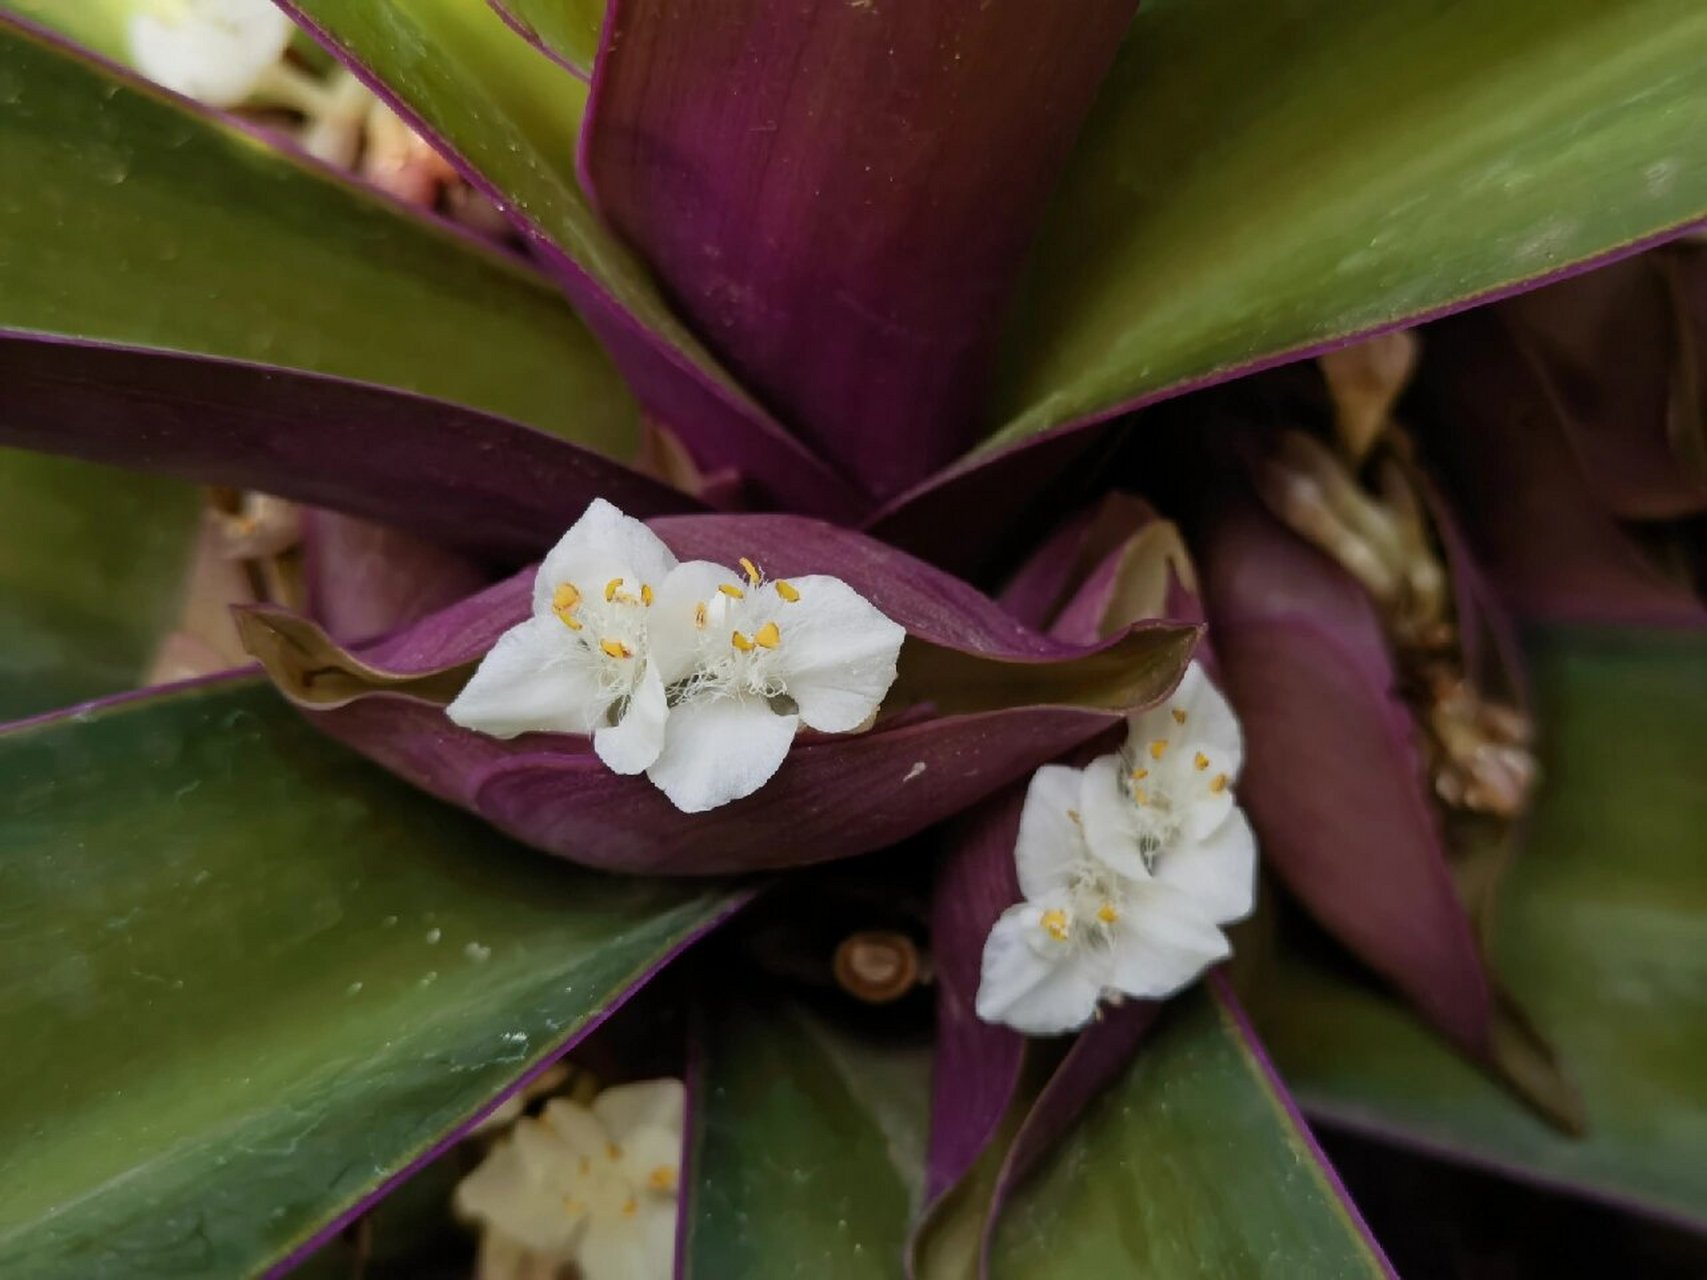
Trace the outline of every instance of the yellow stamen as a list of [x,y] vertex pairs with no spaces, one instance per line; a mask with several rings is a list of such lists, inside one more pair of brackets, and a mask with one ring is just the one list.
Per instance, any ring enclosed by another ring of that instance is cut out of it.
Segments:
[[739,587],[733,584],[720,584],[717,589],[727,596],[738,599],[743,599],[746,593]]
[[1209,784],[1209,788],[1212,793],[1219,794],[1226,789],[1228,782],[1228,777],[1224,772],[1216,775]]
[[1171,708],[1171,715],[1176,724],[1183,725],[1187,722],[1188,715],[1185,710],[1178,708]]
[[1194,766],[1199,771],[1206,770],[1210,765],[1210,760],[1205,754],[1200,751],[1196,753],[1194,760]]
[[1112,903],[1104,901],[1100,906],[1097,913],[1098,919],[1105,924],[1112,924],[1117,922],[1119,918],[1119,913]]
[[1144,788],[1134,786],[1132,790],[1133,799],[1138,806],[1145,807],[1149,805],[1149,798],[1147,792]]
[[622,1155],[622,1150],[620,1146],[613,1142],[607,1142],[607,1155],[613,1161],[621,1160]]
[[566,1196],[561,1199],[564,1210],[570,1216],[578,1217],[585,1212],[585,1205],[573,1197]]
[[624,1204],[621,1211],[624,1216],[633,1217],[637,1212],[638,1208],[637,1201],[631,1196]]
[[800,598],[800,593],[790,582],[779,580],[773,583],[778,595],[785,601],[791,603],[798,602]]
[[604,599],[608,602],[613,602],[620,587],[621,587],[623,580],[620,576],[607,582],[604,588]]
[[695,605],[694,618],[696,628],[703,629],[706,627],[708,619],[707,603],[701,601]]
[[1135,781],[1141,781],[1149,776],[1149,770],[1145,768],[1133,769],[1130,776]]
[[1168,739],[1155,739],[1149,745],[1149,752],[1153,759],[1158,761],[1162,759],[1168,747]]
[[1047,933],[1056,941],[1063,942],[1069,938],[1069,922],[1066,913],[1059,909],[1052,909],[1044,912],[1040,922]]
[[766,649],[776,649],[780,643],[780,630],[775,621],[768,621],[755,634],[753,638],[756,644]]
[[565,582],[559,584],[554,591],[552,603],[554,610],[561,611],[573,610],[581,601],[582,597],[577,587],[573,583]]
[[627,659],[633,656],[632,651],[620,641],[609,638],[600,640],[600,648],[608,656],[614,659]]
[[591,1161],[589,1157],[583,1155],[579,1161],[579,1171],[584,1176],[591,1172]]
[[754,647],[753,641],[738,630],[732,631],[731,642],[732,646],[742,652],[751,652]]
[[649,584],[642,584],[641,591],[641,600],[644,605],[650,607],[654,602],[655,597],[653,590]]
[[583,624],[566,611],[559,611],[557,615],[562,623],[572,631],[577,632],[583,630]]
[[753,562],[748,557],[740,557],[738,562],[746,575],[750,585],[755,586],[759,584],[761,575]]
[[678,1174],[674,1167],[666,1165],[660,1165],[651,1170],[647,1177],[647,1185],[656,1191],[671,1191],[676,1185]]

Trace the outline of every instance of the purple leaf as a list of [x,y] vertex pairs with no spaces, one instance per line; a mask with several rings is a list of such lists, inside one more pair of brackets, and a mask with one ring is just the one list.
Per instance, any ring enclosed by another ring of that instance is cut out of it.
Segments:
[[1431,328],[1427,335],[1422,382],[1433,424],[1422,440],[1462,521],[1464,532],[1502,600],[1520,616],[1566,621],[1698,626],[1707,621],[1707,609],[1682,575],[1668,574],[1602,502],[1565,430],[1557,401],[1495,313],[1472,313]]
[[1150,622],[1096,645],[1074,646],[1031,632],[966,584],[858,534],[797,516],[706,516],[663,518],[652,525],[678,556],[732,563],[744,553],[776,577],[833,571],[909,631],[892,704],[904,709],[860,736],[802,737],[775,778],[755,795],[702,815],[684,816],[643,778],[615,775],[593,756],[586,737],[537,733],[502,742],[454,727],[441,710],[474,661],[530,611],[531,570],[350,655],[283,610],[251,609],[240,619],[247,641],[292,696],[330,733],[443,798],[473,809],[530,844],[592,866],[677,874],[770,868],[848,856],[884,847],[952,814],[1119,723],[1121,710],[1162,697],[1178,678],[1197,634],[1194,627]]
[[864,5],[749,0],[619,0],[611,5],[581,143],[582,182],[607,217],[657,271],[685,317],[763,402],[875,495],[896,494],[970,446],[1006,303],[1047,195],[1135,8],[1135,0],[1096,0],[1073,6],[991,5],[970,0],[917,0],[876,13]]
[[639,517],[695,509],[694,500],[596,453],[520,424],[414,394],[322,375],[239,362],[103,344],[61,341],[16,332],[0,334],[0,383],[7,389],[0,413],[0,443],[175,475],[192,481],[258,490],[375,519],[466,552],[514,560],[532,557],[551,544],[595,496],[604,496]]
[[479,565],[465,556],[420,540],[392,527],[317,508],[302,510],[301,552],[305,610],[338,642],[348,644],[368,640],[425,617],[477,591],[487,580]]
[[1224,684],[1245,728],[1248,756],[1238,792],[1256,827],[1264,860],[1335,937],[1409,996],[1444,1031],[1476,1057],[1488,1057],[1494,1012],[1489,983],[1469,918],[1457,894],[1408,709],[1396,694],[1396,674],[1374,606],[1351,577],[1248,500],[1228,496],[1196,545]]

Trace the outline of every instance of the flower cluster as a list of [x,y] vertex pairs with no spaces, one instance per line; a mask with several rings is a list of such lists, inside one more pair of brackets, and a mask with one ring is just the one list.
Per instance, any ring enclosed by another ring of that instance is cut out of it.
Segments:
[[672,1274],[677,1220],[677,1198],[685,1109],[683,1085],[678,1079],[660,1079],[617,1086],[601,1091],[588,1105],[566,1098],[552,1098],[537,1117],[522,1117],[456,1189],[457,1212],[482,1229],[479,1275],[486,1280],[510,1280],[555,1274],[571,1265],[583,1276],[651,1280]]
[[285,52],[294,30],[291,20],[269,0],[153,0],[132,12],[128,31],[132,59],[139,70],[157,83],[214,106],[230,108],[251,95],[262,85]]
[[447,712],[457,724],[505,739],[533,730],[590,734],[599,759],[619,774],[645,774],[680,810],[698,813],[751,794],[777,773],[800,726],[827,733],[852,732],[870,723],[894,679],[904,630],[842,581],[829,575],[771,581],[746,557],[738,570],[705,561],[680,562],[646,526],[597,499],[543,561],[534,584],[532,617],[503,635]]
[[1035,1035],[1059,1034],[1086,1025],[1104,997],[1164,998],[1230,953],[1221,926],[1247,916],[1254,901],[1256,841],[1230,790],[1243,758],[1239,726],[1227,702],[1194,662],[1170,700],[1130,719],[1124,750],[1100,757],[1082,769],[1049,764],[1036,772],[1026,795],[1014,854],[1024,900],[1001,915],[986,943],[976,1008],[980,1017]]

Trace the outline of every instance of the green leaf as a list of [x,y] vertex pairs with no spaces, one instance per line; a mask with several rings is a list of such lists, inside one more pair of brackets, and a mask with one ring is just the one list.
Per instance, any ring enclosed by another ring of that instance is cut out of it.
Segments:
[[1236,0],[1147,0],[1078,145],[1041,235],[1015,321],[994,419],[999,443],[1223,371],[1377,326],[1399,322],[1548,273],[1707,213],[1707,9],[1694,0],[1509,0],[1496,4],[1409,0],[1302,0],[1254,7]]
[[1053,1275],[1240,1278],[1282,1274],[1317,1278],[1385,1276],[1389,1273],[1345,1203],[1321,1157],[1286,1105],[1223,998],[1204,985],[1170,1004],[1121,1079],[1091,1104],[1080,1121],[1009,1201],[999,1223],[991,1271],[997,1278]]
[[606,6],[603,0],[492,0],[496,7],[507,11],[518,25],[525,28],[553,55],[584,76],[590,76],[597,56]]
[[131,12],[139,8],[139,0],[33,0],[5,0],[0,5],[0,12],[8,10],[61,33],[87,48],[116,61],[126,61],[128,50],[127,20]]
[[0,735],[0,1044],[0,1272],[37,1277],[249,1275],[276,1261],[407,1166],[609,1007],[649,969],[720,915],[731,899],[717,886],[602,877],[529,852],[409,788],[317,734],[254,680],[173,689]]
[[695,1093],[684,1275],[710,1280],[741,1276],[811,1280],[886,1280],[898,1272],[912,1213],[921,1192],[929,1094],[929,1055],[927,1047],[867,1042],[792,1004],[767,999],[743,985],[740,1002],[721,1005],[708,1019]]
[[1559,629],[1536,634],[1531,652],[1542,735],[1543,784],[1528,843],[1507,874],[1495,931],[1500,971],[1557,1048],[1588,1109],[1588,1134],[1576,1140],[1555,1132],[1454,1056],[1390,1001],[1322,966],[1294,957],[1262,994],[1259,1019],[1282,1070],[1306,1104],[1322,1117],[1554,1183],[1707,1223],[1707,913],[1707,882],[1702,875],[1703,830],[1707,830],[1707,634]]
[[624,457],[634,447],[635,417],[631,399],[602,352],[553,287],[515,258],[423,217],[158,92],[14,27],[0,24],[0,139],[11,197],[0,201],[0,327],[252,361],[404,388],[500,414]]
[[360,64],[372,70],[423,123],[505,195],[508,202],[606,290],[628,312],[684,355],[698,370],[744,401],[746,396],[673,313],[639,261],[601,223],[579,186],[574,163],[589,87],[537,52],[482,0],[412,0],[406,7],[387,0],[291,0],[290,6]]
[[0,723],[135,687],[176,616],[200,520],[201,502],[194,487],[161,478],[11,450],[0,450],[0,511],[5,511],[5,535],[0,537]]

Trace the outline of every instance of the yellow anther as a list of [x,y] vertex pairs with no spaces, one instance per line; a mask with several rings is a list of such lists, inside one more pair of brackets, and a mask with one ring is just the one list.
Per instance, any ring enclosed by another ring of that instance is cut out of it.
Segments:
[[623,1205],[621,1211],[624,1216],[631,1217],[637,1213],[638,1207],[637,1201],[631,1196]]
[[566,1214],[573,1217],[580,1217],[585,1211],[585,1205],[574,1197],[566,1196],[562,1198],[562,1206]]
[[1119,912],[1112,903],[1105,901],[1098,907],[1097,916],[1103,924],[1112,924],[1117,922],[1119,918]]
[[772,583],[778,595],[785,601],[791,603],[798,602],[800,598],[800,593],[790,582],[779,580]]
[[778,647],[781,638],[779,628],[775,621],[768,621],[754,635],[753,640],[757,645],[766,649],[774,649]]
[[1146,807],[1149,803],[1149,797],[1147,791],[1141,787],[1133,786],[1132,791],[1133,801],[1140,807]]
[[1171,708],[1171,716],[1176,724],[1183,725],[1187,722],[1188,715],[1185,710],[1178,708]]
[[1050,909],[1043,914],[1040,922],[1045,931],[1056,941],[1061,942],[1068,940],[1069,934],[1069,920],[1065,911],[1058,909]]
[[740,599],[744,598],[745,593],[741,588],[736,585],[727,583],[718,585],[718,590],[725,595],[733,598]]
[[590,1173],[591,1169],[591,1162],[590,1157],[583,1155],[579,1161],[579,1172],[584,1176]]
[[731,643],[734,648],[742,652],[751,652],[754,647],[753,641],[740,631],[736,630],[732,632]]
[[643,604],[649,607],[654,603],[655,596],[653,590],[649,584],[642,584],[640,597]]
[[614,601],[615,597],[623,582],[621,577],[611,579],[605,586],[603,594],[606,601],[610,602]]
[[557,615],[567,628],[577,632],[583,630],[583,624],[566,611],[558,611]]
[[1228,776],[1224,773],[1219,773],[1210,781],[1209,788],[1212,793],[1219,794],[1225,790],[1228,784]]
[[1199,751],[1194,758],[1194,767],[1199,771],[1206,770],[1210,765],[1210,760],[1203,752]]
[[652,1169],[647,1176],[647,1185],[656,1191],[666,1192],[674,1189],[676,1185],[678,1174],[674,1167],[667,1165],[661,1165]]
[[565,582],[559,584],[554,591],[552,602],[553,609],[560,612],[572,610],[578,606],[582,598],[581,593],[573,583]]
[[750,585],[757,586],[761,580],[761,576],[755,564],[748,557],[740,557],[738,562],[746,575]]
[[1134,781],[1140,781],[1149,777],[1149,770],[1146,768],[1137,768],[1132,771],[1130,775]]
[[706,602],[700,602],[695,605],[694,618],[696,628],[703,629],[706,627],[708,619],[708,610]]
[[614,1142],[607,1142],[606,1148],[606,1152],[610,1160],[617,1161],[621,1159],[622,1155],[622,1148]]
[[1168,739],[1155,739],[1149,745],[1149,752],[1153,759],[1158,761],[1162,759],[1168,747]]
[[620,641],[609,638],[600,640],[600,648],[606,655],[614,659],[627,659],[633,656],[632,650]]

